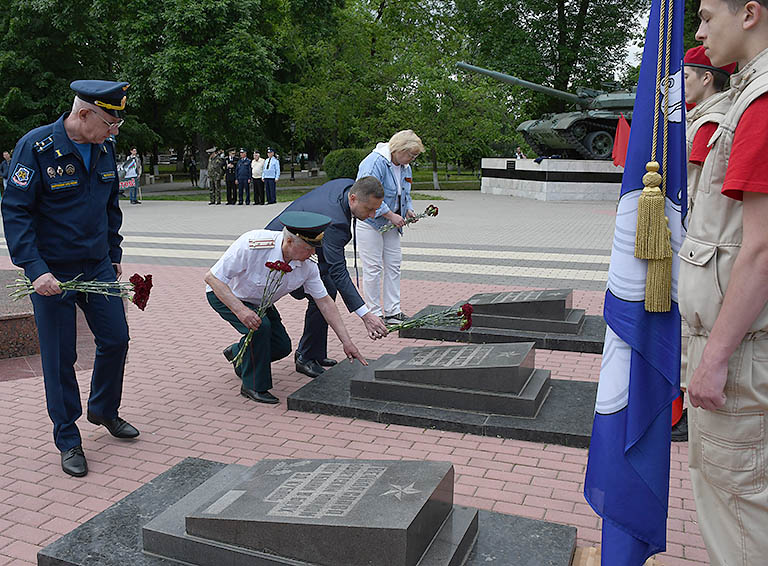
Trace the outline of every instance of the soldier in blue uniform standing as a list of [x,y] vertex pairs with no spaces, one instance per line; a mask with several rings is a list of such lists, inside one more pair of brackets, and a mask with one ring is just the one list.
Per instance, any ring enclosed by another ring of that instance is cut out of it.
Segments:
[[247,152],[245,148],[240,148],[240,158],[237,163],[236,168],[236,183],[238,187],[238,205],[243,205],[244,201],[243,197],[243,193],[245,190],[245,203],[246,205],[250,204],[250,189],[249,185],[251,177],[251,160],[247,156]]
[[267,154],[268,158],[265,162],[262,172],[262,177],[265,187],[266,204],[272,204],[276,203],[276,182],[279,180],[280,172],[279,158],[278,160],[275,156],[274,148],[267,148]]
[[83,293],[63,292],[58,283],[78,277],[85,281],[113,281],[121,275],[122,238],[118,232],[122,222],[113,138],[122,124],[121,113],[125,106],[127,82],[80,80],[70,84],[76,94],[71,111],[64,114],[54,123],[31,130],[18,142],[11,165],[11,174],[2,207],[5,236],[13,263],[23,269],[35,288],[31,296],[39,338],[48,412],[53,424],[54,442],[60,451],[62,470],[73,477],[87,474],[87,464],[76,422],[83,413],[75,374],[76,342],[75,304],[83,310],[97,345],[86,418],[92,423],[105,426],[113,436],[124,439],[138,437],[139,431],[118,416],[129,337],[122,298],[101,296],[87,297]]

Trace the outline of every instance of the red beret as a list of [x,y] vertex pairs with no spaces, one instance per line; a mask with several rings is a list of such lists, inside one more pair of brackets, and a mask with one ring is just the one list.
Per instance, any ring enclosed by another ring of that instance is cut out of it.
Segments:
[[736,68],[736,62],[722,67],[714,67],[705,53],[705,48],[702,46],[698,46],[687,51],[684,58],[684,65],[693,66],[702,68],[713,71],[718,71],[726,73],[728,75],[732,74]]

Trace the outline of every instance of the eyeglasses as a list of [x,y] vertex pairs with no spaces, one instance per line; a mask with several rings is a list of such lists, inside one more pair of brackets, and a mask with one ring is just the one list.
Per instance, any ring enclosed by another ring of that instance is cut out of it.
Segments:
[[106,120],[93,110],[90,111],[96,116],[110,129],[114,128],[119,129],[124,123],[125,119],[120,119],[115,122],[110,122]]
[[409,151],[407,152],[411,159],[415,159],[419,157],[420,156],[420,152],[418,152],[414,153]]

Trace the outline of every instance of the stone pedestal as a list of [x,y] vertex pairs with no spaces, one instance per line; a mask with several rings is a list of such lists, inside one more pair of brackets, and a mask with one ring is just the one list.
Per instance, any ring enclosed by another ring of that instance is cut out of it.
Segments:
[[[186,563],[198,565],[230,563],[230,555],[251,556],[250,551],[274,556],[276,564],[290,564],[289,559],[324,566],[401,566],[462,564],[477,534],[477,510],[453,506],[453,467],[448,463],[337,460],[266,460],[250,468],[228,466],[143,528],[144,552]],[[437,546],[452,550],[445,560],[437,560]]]
[[[602,353],[606,325],[602,317],[585,315],[585,311],[572,308],[572,289],[540,290],[476,294],[466,301],[462,301],[451,307],[457,310],[467,301],[474,307],[472,328],[462,331],[455,327],[429,326],[400,330],[400,337],[480,343],[519,342],[533,341],[536,347],[549,349],[593,353]],[[430,305],[417,313],[415,317],[438,311],[445,310],[447,306]]]
[[363,367],[358,363],[339,363],[291,394],[287,400],[288,409],[404,425],[581,447],[589,447],[597,384],[592,382],[552,380],[549,371],[534,368],[535,352],[532,343],[505,343],[489,345],[461,345],[434,347],[408,347],[395,354],[387,354]]
[[405,348],[396,354],[385,355],[372,363],[373,372],[360,373],[350,380],[350,395],[356,398],[391,401],[450,409],[473,411],[491,414],[534,417],[537,413],[550,389],[550,372],[534,368],[535,351],[532,343]]
[[611,161],[588,160],[545,159],[538,163],[531,159],[497,158],[483,158],[481,164],[481,192],[490,194],[520,197],[545,201],[608,201],[617,202],[620,193],[623,168],[615,166]]
[[39,566],[169,566],[176,564],[246,566],[479,566],[487,564],[546,564],[552,566],[570,566],[577,536],[574,527],[478,510],[453,504],[453,465],[439,462],[329,460],[265,460],[254,466],[227,465],[198,459],[187,459],[37,553]]
[[31,300],[27,297],[14,301],[8,295],[7,285],[12,284],[19,276],[19,269],[0,270],[0,334],[3,338],[0,342],[0,359],[13,358],[32,355],[39,353],[39,345]]

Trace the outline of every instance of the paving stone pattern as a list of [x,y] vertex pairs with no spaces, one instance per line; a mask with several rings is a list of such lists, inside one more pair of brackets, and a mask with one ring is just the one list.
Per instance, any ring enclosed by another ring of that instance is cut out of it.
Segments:
[[[237,334],[206,304],[202,277],[221,252],[243,231],[265,225],[284,205],[209,207],[204,203],[147,201],[140,207],[125,207],[125,273],[153,273],[155,284],[146,312],[127,305],[131,336],[121,414],[143,432],[136,441],[120,442],[81,418],[80,426],[91,473],[82,480],[64,476],[52,439],[41,377],[0,380],[0,558],[0,566],[35,565],[37,551],[187,457],[250,465],[266,458],[420,459],[453,462],[456,471],[455,504],[577,526],[579,547],[600,545],[600,521],[582,497],[587,450],[286,411],[285,397],[309,381],[294,371],[292,357],[273,363],[274,392],[282,401],[276,406],[259,405],[238,396],[239,381],[220,352]],[[432,303],[451,304],[477,293],[549,288],[574,288],[574,307],[592,315],[600,315],[616,206],[609,203],[548,203],[467,192],[445,193],[452,201],[439,201],[440,214],[406,229],[402,292],[404,313],[414,313]],[[698,529],[687,464],[687,443],[673,444],[667,552],[657,557],[662,566],[691,566],[709,563]],[[597,381],[601,355],[536,349],[536,366],[552,371],[552,378]],[[358,346],[370,359],[411,346],[436,346],[435,342],[390,337],[373,343],[364,337],[362,323],[337,303]],[[277,304],[295,348],[300,334],[305,303],[286,297]],[[77,371],[84,403],[91,373]],[[328,349],[333,357],[343,358],[340,343],[331,335]],[[2,241],[0,269],[12,268]],[[417,210],[428,204],[417,200]]]

